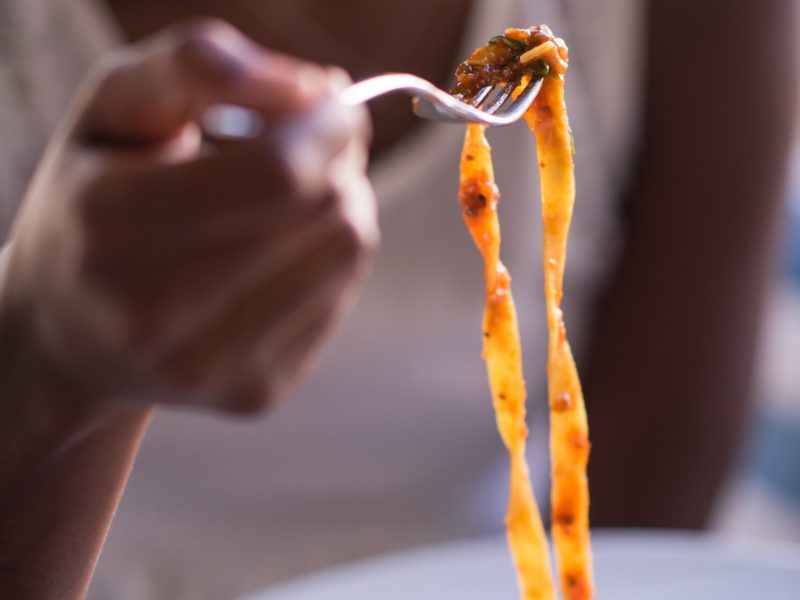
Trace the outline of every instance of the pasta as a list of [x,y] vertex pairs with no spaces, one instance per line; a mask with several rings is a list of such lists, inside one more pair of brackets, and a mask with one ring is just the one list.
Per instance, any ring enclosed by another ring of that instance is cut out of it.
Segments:
[[[548,371],[552,492],[551,528],[562,596],[566,600],[588,600],[594,596],[588,516],[589,494],[586,472],[590,447],[585,406],[577,371],[567,338],[561,305],[568,230],[575,196],[571,138],[563,94],[568,55],[565,45],[544,26],[525,29],[510,29],[477,50],[458,68],[455,95],[467,99],[485,85],[502,82],[523,85],[531,78],[543,78],[542,88],[525,118],[535,136],[542,195],[545,289],[549,338]],[[547,600],[555,598],[546,536],[533,494],[525,456],[526,437],[526,396],[516,312],[510,287],[510,276],[500,260],[500,231],[497,215],[498,191],[495,185],[490,150],[483,125],[470,124],[467,129],[461,160],[459,199],[467,226],[485,261],[486,301],[483,320],[484,352],[498,429],[510,457],[510,489],[506,519],[507,537],[524,600]]]

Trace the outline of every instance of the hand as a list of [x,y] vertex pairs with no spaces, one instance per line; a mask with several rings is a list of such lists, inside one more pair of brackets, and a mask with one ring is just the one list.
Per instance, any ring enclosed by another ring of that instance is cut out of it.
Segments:
[[[364,110],[339,105],[335,93],[348,81],[344,75],[266,51],[223,22],[205,21],[176,28],[111,55],[91,76],[39,168],[13,231],[0,288],[0,319],[35,347],[36,372],[47,373],[57,388],[86,403],[117,398],[208,406],[242,412],[258,409],[292,383],[346,303],[377,237],[374,201],[365,173],[368,128]],[[206,147],[197,124],[206,109],[224,102],[257,111],[264,124],[262,137]]]

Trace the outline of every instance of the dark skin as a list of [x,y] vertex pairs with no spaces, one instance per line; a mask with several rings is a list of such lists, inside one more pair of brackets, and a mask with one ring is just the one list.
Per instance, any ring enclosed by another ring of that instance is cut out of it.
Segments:
[[[734,457],[747,418],[758,315],[771,262],[796,91],[795,4],[792,0],[747,0],[737,2],[650,1],[643,142],[625,204],[625,248],[616,271],[597,305],[593,332],[581,365],[592,424],[592,520],[595,525],[701,527],[706,523],[720,485]],[[149,415],[148,406],[105,413],[69,410],[74,398],[53,395],[62,373],[43,360],[25,360],[41,353],[9,321],[2,323],[2,399],[24,398],[26,402],[4,402],[3,422],[29,424],[3,435],[0,488],[19,490],[5,498],[1,513],[0,597],[75,597],[83,595]],[[380,15],[369,14],[378,3],[354,0],[346,11],[340,2],[294,3],[319,17],[339,40],[354,40],[352,51],[334,48],[321,39],[284,34],[294,24],[280,22],[281,10],[260,21],[253,16],[257,2],[108,1],[128,36],[135,39],[198,12],[222,16],[266,46],[345,67],[357,78],[379,70],[412,71],[443,85],[450,82],[466,8],[460,1],[381,4]],[[393,147],[414,124],[405,98],[375,106],[375,154]],[[366,49],[381,61],[371,66],[356,57]],[[407,38],[420,43],[414,50],[399,43]],[[383,31],[371,27],[382,20],[392,24]],[[438,35],[423,35],[433,22]],[[419,24],[418,10],[430,16]],[[23,465],[14,456],[31,456]],[[27,523],[39,524],[33,536]]]

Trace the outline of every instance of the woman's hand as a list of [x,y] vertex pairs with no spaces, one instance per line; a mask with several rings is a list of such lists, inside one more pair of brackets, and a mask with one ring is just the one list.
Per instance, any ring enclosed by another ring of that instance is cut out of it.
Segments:
[[[377,237],[372,193],[365,176],[367,126],[364,111],[343,107],[336,99],[342,75],[265,51],[222,22],[202,22],[172,30],[110,56],[85,85],[65,123],[52,142],[28,192],[9,244],[0,251],[0,490],[0,598],[82,598],[154,402],[190,404],[243,412],[256,410],[291,383],[343,306]],[[198,123],[207,109],[218,104],[240,105],[258,113],[264,134],[260,138],[202,145]]]
[[[265,51],[223,22],[203,21],[171,30],[110,56],[94,73],[46,155],[29,190],[1,267],[0,325],[32,349],[26,370],[44,375],[58,391],[86,404],[116,398],[210,406],[232,411],[252,411],[273,398],[294,379],[341,310],[377,237],[374,201],[365,173],[368,130],[365,111],[341,106],[335,94],[347,81],[341,74]],[[257,111],[263,123],[262,137],[213,145],[201,144],[200,118],[208,108],[224,102]]]

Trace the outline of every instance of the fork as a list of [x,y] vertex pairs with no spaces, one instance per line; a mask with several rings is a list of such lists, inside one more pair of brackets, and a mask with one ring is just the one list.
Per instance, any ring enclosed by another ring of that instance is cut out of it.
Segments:
[[[339,98],[345,105],[357,105],[387,94],[399,92],[411,95],[413,111],[420,117],[432,120],[455,123],[479,123],[491,126],[504,126],[519,120],[535,99],[541,87],[542,79],[532,80],[515,99],[511,96],[517,84],[509,83],[483,87],[471,97],[463,101],[458,99],[424,79],[407,73],[386,73],[351,84],[340,92]],[[205,135],[218,139],[253,138],[263,134],[263,123],[254,111],[233,105],[219,104],[206,111],[203,117],[203,130]]]
[[401,92],[411,95],[414,112],[420,117],[433,120],[457,123],[473,122],[491,126],[501,126],[510,124],[520,119],[533,102],[541,87],[541,79],[532,80],[516,98],[511,97],[517,84],[509,83],[483,87],[469,99],[462,101],[422,78],[406,73],[388,73],[366,79],[352,84],[340,92],[340,100],[347,105],[356,105],[390,93]]

